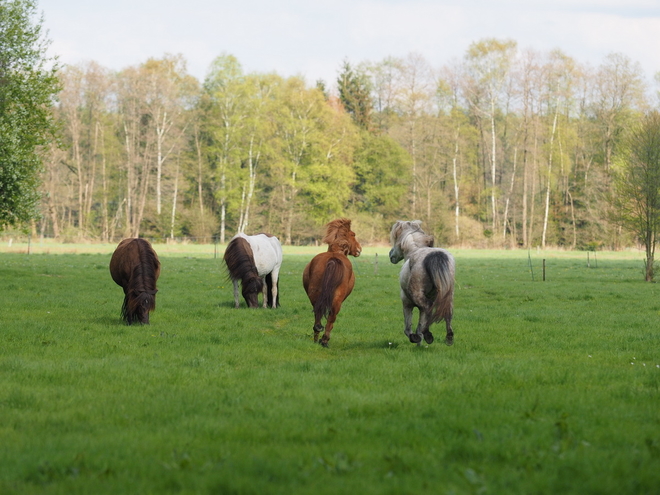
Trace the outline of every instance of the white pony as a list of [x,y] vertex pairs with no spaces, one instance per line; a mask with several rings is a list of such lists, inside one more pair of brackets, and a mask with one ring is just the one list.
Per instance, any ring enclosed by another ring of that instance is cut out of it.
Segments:
[[[395,264],[405,258],[399,277],[401,289],[400,295],[402,300],[405,326],[404,332],[412,343],[421,343],[422,337],[429,345],[434,339],[429,329],[431,324],[444,319],[446,324],[446,335],[445,344],[453,345],[453,331],[452,326],[455,262],[453,256],[446,250],[433,247],[433,237],[424,233],[420,226],[422,221],[397,221],[391,229],[390,238],[392,248],[389,253],[390,261]],[[419,309],[420,315],[416,332],[412,334],[412,313],[414,306]]]
[[235,307],[239,309],[238,281],[241,281],[243,296],[249,308],[258,308],[258,294],[263,291],[263,307],[275,308],[279,306],[278,277],[282,262],[282,248],[278,238],[268,234],[259,234],[250,236],[240,233],[231,239],[225,251],[224,258],[231,279],[233,283]]

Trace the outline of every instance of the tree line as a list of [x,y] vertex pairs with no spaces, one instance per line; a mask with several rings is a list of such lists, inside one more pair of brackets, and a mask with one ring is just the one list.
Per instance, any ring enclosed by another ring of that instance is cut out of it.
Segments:
[[399,218],[420,219],[442,244],[503,247],[561,246],[580,249],[615,248],[638,241],[622,230],[614,211],[616,160],[627,131],[658,103],[639,65],[622,54],[611,54],[597,67],[588,66],[559,51],[541,52],[519,48],[513,40],[483,39],[470,45],[463,57],[436,68],[418,54],[379,61],[343,64],[330,91],[324,80],[311,87],[302,79],[269,73],[246,73],[237,58],[225,53],[213,61],[203,82],[188,74],[184,57],[170,54],[114,73],[94,62],[58,68],[60,91],[52,112],[58,133],[44,148],[40,219],[33,224],[35,232],[60,238],[82,238],[112,241],[128,236],[217,238],[222,243],[237,232],[271,232],[288,244],[316,242],[322,224],[338,216],[350,216],[363,243],[386,241],[391,223]]

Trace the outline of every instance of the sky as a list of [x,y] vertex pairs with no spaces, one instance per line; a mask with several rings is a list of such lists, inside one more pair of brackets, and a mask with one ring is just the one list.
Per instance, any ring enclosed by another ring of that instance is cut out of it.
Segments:
[[44,14],[44,25],[51,40],[50,55],[57,55],[62,63],[75,64],[94,61],[111,70],[118,70],[169,54],[181,54],[187,62],[188,72],[202,82],[212,61],[219,55],[230,54],[237,58],[245,72],[276,73],[284,77],[301,76],[311,85],[321,78],[331,87],[344,63],[379,62],[389,57],[405,57],[411,54],[420,55],[435,68],[463,57],[471,43],[488,38],[513,39],[520,48],[547,52],[558,48],[579,62],[598,67],[609,53],[620,52],[639,64],[649,81],[660,69],[660,0],[336,0],[332,1],[300,0],[112,0],[38,0],[38,9]]

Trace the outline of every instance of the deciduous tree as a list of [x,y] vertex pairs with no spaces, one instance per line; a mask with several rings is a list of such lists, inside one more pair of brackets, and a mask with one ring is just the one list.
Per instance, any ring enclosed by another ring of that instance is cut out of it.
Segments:
[[52,105],[60,87],[56,75],[58,68],[57,61],[47,55],[48,40],[42,29],[43,18],[37,16],[37,2],[33,0],[0,0],[0,229],[25,223],[37,217],[38,189],[42,167],[41,148],[53,139]]
[[645,115],[629,134],[618,154],[619,165],[615,178],[615,194],[613,198],[617,213],[617,218],[623,226],[633,233],[644,244],[646,256],[645,265],[645,280],[651,282],[654,278],[654,259],[655,249],[660,231],[660,112],[654,111]]

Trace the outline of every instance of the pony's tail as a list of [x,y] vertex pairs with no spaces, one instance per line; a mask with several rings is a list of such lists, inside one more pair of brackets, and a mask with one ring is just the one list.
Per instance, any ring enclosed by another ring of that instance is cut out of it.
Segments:
[[455,264],[453,257],[447,252],[443,250],[438,250],[425,256],[423,263],[426,272],[433,282],[437,293],[432,306],[432,315],[431,324],[447,318],[451,318],[453,313],[453,302],[454,286]]
[[321,292],[314,306],[314,313],[316,318],[322,318],[327,317],[332,307],[335,291],[343,279],[344,275],[344,265],[338,258],[331,258],[326,264],[324,274],[321,285]]
[[160,264],[153,250],[138,243],[138,250],[139,262],[134,266],[122,308],[122,317],[129,325],[136,322],[141,322],[148,323],[150,312],[156,310],[156,292],[157,268]]

